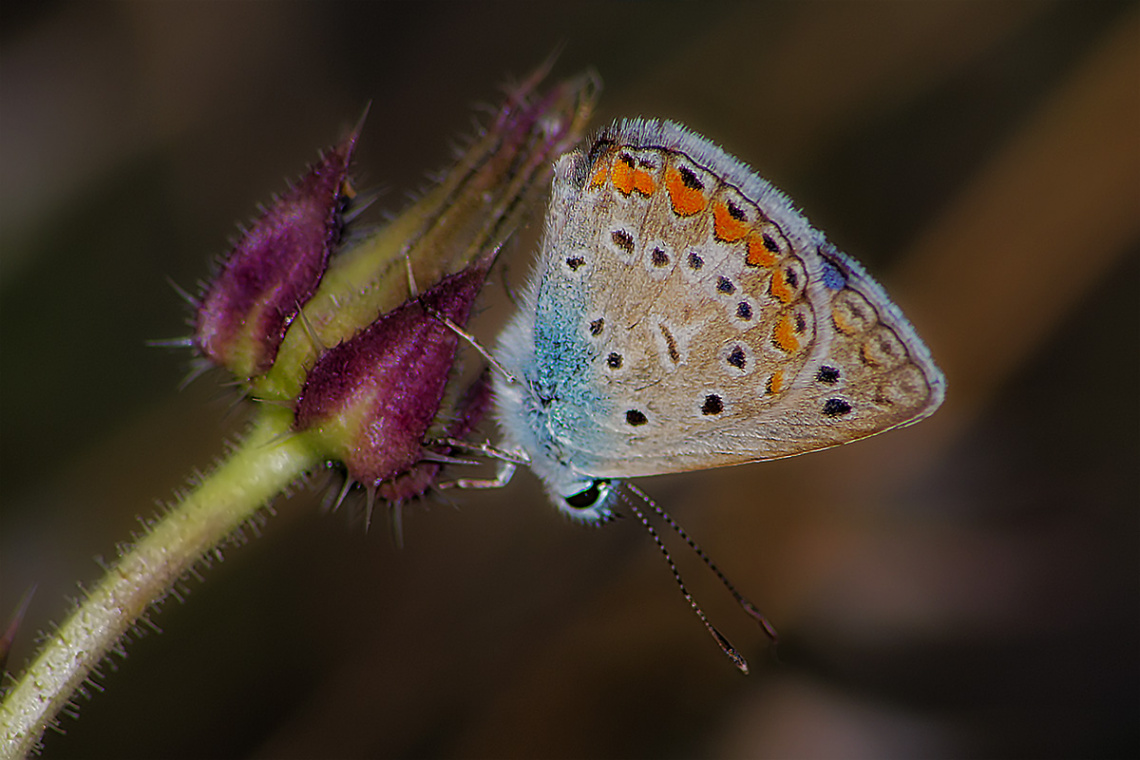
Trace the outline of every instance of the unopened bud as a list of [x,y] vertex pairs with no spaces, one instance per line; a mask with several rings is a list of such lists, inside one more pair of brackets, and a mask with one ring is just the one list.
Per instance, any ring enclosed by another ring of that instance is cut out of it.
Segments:
[[275,200],[254,224],[244,233],[201,298],[197,313],[194,342],[209,359],[244,379],[263,374],[272,366],[289,324],[316,289],[326,269],[331,251],[339,244],[343,225],[342,214],[353,194],[347,180],[348,168],[360,129],[359,123],[349,136],[322,156],[301,179]]
[[492,257],[485,257],[462,271],[444,278],[428,291],[378,318],[371,326],[321,355],[307,376],[296,408],[295,429],[311,432],[324,448],[328,457],[343,462],[351,478],[371,487],[409,470],[421,460],[425,435],[440,407],[452,368],[459,337],[435,315],[443,316],[458,325],[464,324],[483,282]]
[[[478,425],[490,408],[492,400],[492,387],[489,370],[484,370],[467,388],[457,401],[449,407],[445,402],[444,408],[448,409],[449,419],[441,425],[442,438],[463,439]],[[398,474],[393,478],[379,484],[377,495],[389,502],[396,505],[424,495],[435,483],[444,465],[436,458],[425,458],[406,471]],[[436,444],[429,446],[431,453],[447,458],[455,453],[451,446],[444,444]]]

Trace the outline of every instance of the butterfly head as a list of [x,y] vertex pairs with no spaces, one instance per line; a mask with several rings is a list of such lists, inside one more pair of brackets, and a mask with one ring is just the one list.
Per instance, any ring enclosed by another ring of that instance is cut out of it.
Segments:
[[615,515],[612,508],[617,499],[617,491],[618,481],[602,479],[576,478],[572,481],[560,482],[547,482],[547,489],[555,505],[565,514],[577,521],[592,524],[601,524],[614,519]]

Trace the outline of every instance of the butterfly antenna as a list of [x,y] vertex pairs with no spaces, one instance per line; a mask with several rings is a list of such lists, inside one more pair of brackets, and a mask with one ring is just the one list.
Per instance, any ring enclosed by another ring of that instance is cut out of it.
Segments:
[[778,643],[778,634],[771,622],[760,612],[758,608],[740,593],[721,570],[686,531],[663,509],[658,505],[646,494],[631,484],[625,483],[626,487],[635,494],[672,528],[705,563],[748,614],[758,621],[765,633],[773,643]]
[[662,553],[664,558],[671,570],[682,594],[703,624],[724,652],[745,675],[749,673],[747,661],[710,622],[705,614],[686,587],[679,571],[658,533],[650,523],[642,510],[631,501],[621,494],[622,501],[631,509],[645,528]]

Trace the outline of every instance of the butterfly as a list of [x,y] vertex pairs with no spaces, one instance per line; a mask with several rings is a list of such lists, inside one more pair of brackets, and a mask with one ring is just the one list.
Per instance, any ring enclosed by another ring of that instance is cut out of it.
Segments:
[[945,379],[914,329],[876,281],[808,222],[783,193],[709,140],[667,120],[621,120],[600,131],[585,148],[565,155],[557,162],[540,255],[516,313],[500,335],[495,357],[503,369],[495,378],[495,410],[507,450],[515,451],[543,482],[555,506],[574,519],[597,523],[613,517],[618,483],[624,479],[776,459],[832,447],[916,422],[932,414],[944,400]]

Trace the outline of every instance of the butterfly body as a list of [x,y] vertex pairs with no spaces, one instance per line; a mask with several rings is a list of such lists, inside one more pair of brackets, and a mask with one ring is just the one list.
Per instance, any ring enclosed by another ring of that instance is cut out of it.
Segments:
[[612,482],[624,478],[708,468],[784,457],[845,443],[923,419],[940,405],[946,384],[924,344],[883,290],[858,264],[831,245],[777,189],[708,140],[670,122],[628,120],[601,131],[586,150],[563,155],[557,165],[540,258],[515,317],[501,335],[497,357],[514,378],[496,380],[496,410],[508,446],[523,450],[557,506],[575,518],[593,522],[610,516]]

